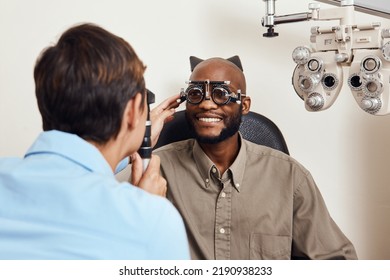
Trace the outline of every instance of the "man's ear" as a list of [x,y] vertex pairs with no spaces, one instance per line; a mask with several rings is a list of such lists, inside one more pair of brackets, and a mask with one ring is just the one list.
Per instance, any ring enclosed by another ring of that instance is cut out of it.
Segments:
[[142,114],[141,102],[143,97],[141,93],[137,93],[133,98],[129,100],[126,106],[123,117],[123,121],[127,128],[127,129],[132,130],[138,125],[140,121],[140,117]]
[[247,97],[243,97],[242,100],[242,114],[244,115],[248,114],[248,113],[250,110],[251,103],[251,99],[248,95]]

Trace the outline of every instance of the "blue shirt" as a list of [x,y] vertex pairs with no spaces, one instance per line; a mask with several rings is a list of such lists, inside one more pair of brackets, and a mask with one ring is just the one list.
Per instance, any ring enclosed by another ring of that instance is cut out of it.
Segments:
[[109,165],[97,148],[75,135],[57,131],[42,132],[24,158],[0,158],[0,259],[136,259],[140,260],[153,259],[189,259],[189,250],[183,222],[177,211],[168,200],[148,193],[126,182],[121,183],[117,181]]

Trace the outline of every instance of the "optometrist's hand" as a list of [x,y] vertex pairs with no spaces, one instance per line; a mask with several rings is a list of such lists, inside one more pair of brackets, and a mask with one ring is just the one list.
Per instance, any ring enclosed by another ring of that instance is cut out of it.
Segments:
[[176,101],[180,98],[180,93],[170,97],[166,99],[153,109],[151,110],[150,114],[150,118],[152,123],[151,130],[151,142],[153,148],[157,142],[162,129],[165,123],[173,119],[173,114],[175,113],[175,109],[181,104]]
[[160,175],[160,158],[153,154],[148,165],[145,171],[143,171],[143,165],[142,160],[138,153],[136,153],[131,156],[132,168],[131,175],[131,179],[130,183],[152,194],[153,194],[165,197],[167,190],[167,183],[165,179]]

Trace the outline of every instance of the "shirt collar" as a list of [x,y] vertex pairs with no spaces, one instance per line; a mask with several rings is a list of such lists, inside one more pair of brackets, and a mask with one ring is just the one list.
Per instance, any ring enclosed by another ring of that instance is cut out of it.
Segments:
[[[246,143],[239,132],[239,140],[241,144],[239,152],[236,158],[232,164],[229,169],[232,175],[232,183],[236,190],[239,192],[242,187],[242,183],[244,175],[247,156]],[[205,183],[206,188],[209,186],[211,179],[210,175],[215,165],[204,152],[200,146],[197,141],[194,141],[193,150],[194,159],[198,169]]]
[[241,134],[239,132],[239,139],[240,143],[241,143],[239,152],[235,160],[229,169],[231,170],[233,181],[234,186],[239,192],[242,187],[242,183],[244,178],[245,169],[247,160],[247,149],[245,140],[243,139]]
[[81,166],[90,171],[104,174],[114,176],[113,172],[108,163],[98,149],[94,146],[78,136],[77,135],[55,130],[42,132],[27,152],[25,157],[33,156],[35,154],[49,153],[50,154],[56,154],[69,160]]

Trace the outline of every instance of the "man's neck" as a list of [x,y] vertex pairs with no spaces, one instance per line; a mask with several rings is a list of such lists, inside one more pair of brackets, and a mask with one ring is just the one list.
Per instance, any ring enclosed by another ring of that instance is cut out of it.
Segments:
[[221,142],[215,144],[211,144],[199,143],[202,149],[205,153],[216,166],[222,175],[233,163],[239,153],[240,145],[239,136],[237,132],[236,134],[229,138]]
[[93,141],[88,141],[89,143],[93,145],[99,150],[110,166],[113,172],[115,172],[116,167],[119,162],[122,159],[117,155],[119,154],[112,140],[111,140],[104,144],[99,144]]

